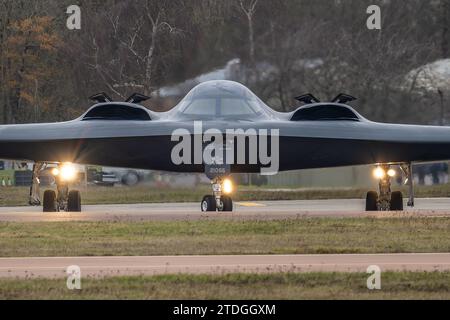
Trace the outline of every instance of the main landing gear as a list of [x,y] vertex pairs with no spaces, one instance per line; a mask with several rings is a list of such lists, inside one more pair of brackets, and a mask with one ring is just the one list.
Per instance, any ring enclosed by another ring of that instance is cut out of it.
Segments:
[[[62,211],[71,212],[81,212],[81,193],[77,190],[69,190],[69,185],[70,181],[75,179],[76,173],[75,169],[69,164],[62,164],[52,170],[52,174],[54,175],[56,184],[56,191],[52,190],[45,190],[43,198],[43,212],[58,212]],[[32,186],[30,192],[30,204],[33,199],[35,200],[36,195],[36,190],[39,190],[39,180],[37,177],[39,173],[38,167],[41,169],[45,166],[41,164],[36,164],[33,174]],[[36,200],[34,204],[37,204]]]
[[231,197],[225,194],[230,194],[232,191],[232,185],[231,180],[218,177],[212,180],[213,195],[205,195],[201,203],[201,208],[202,212],[212,212],[216,211],[223,212],[229,212],[233,211],[233,202]]
[[73,190],[69,191],[67,187],[57,187],[57,193],[53,190],[47,190],[44,192],[43,207],[43,212],[59,212],[63,211],[70,212],[81,212],[81,193],[77,190]]
[[[378,166],[374,171],[374,175],[379,181],[379,192],[371,191],[368,192],[366,198],[366,211],[403,211],[403,194],[399,191],[391,191],[391,179],[396,175],[396,171],[389,166],[384,164]],[[400,167],[405,177],[405,184],[408,184],[409,188],[409,197],[407,205],[413,208],[414,204],[414,194],[412,172],[412,166],[409,162],[408,164],[401,164]]]

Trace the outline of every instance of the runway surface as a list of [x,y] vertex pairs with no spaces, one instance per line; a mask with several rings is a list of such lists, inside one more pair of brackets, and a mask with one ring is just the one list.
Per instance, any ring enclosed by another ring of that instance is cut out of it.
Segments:
[[376,265],[383,271],[443,271],[450,270],[450,253],[432,254],[420,253],[422,254],[370,254],[310,255],[271,255],[207,256],[164,256],[142,257],[77,257],[25,258],[0,258],[0,278],[34,278],[38,277],[53,278],[67,277],[67,267],[75,265],[80,268],[82,277],[96,277],[126,275],[150,275],[183,273],[196,274],[219,274],[237,272],[265,273],[272,272],[309,272],[313,271],[346,272],[366,272],[369,266]]
[[365,201],[360,199],[320,200],[268,201],[244,202],[238,202],[234,204],[235,210],[231,213],[200,213],[200,203],[180,203],[146,204],[102,205],[91,205],[83,206],[83,213],[43,213],[41,207],[7,207],[0,208],[0,221],[16,221],[20,222],[45,221],[135,221],[158,220],[188,220],[232,218],[237,219],[275,219],[292,218],[305,216],[320,217],[400,216],[450,216],[450,198],[416,199],[416,205],[414,209],[408,208],[406,212],[398,213],[370,213],[364,212]]

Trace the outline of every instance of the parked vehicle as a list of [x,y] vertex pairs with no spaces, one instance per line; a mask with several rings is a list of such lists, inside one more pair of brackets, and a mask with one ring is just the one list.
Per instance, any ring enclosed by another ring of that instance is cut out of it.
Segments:
[[148,171],[144,170],[138,170],[122,168],[103,167],[97,178],[95,181],[96,184],[113,186],[116,184],[120,183],[127,186],[134,186],[138,184],[144,180],[148,174]]

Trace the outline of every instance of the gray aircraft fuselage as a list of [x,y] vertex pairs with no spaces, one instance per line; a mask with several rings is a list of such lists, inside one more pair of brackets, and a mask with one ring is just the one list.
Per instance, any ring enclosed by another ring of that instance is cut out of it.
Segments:
[[[194,136],[194,123],[201,120],[203,131],[213,128],[225,133],[227,129],[258,130],[279,130],[279,171],[383,163],[401,163],[435,161],[450,159],[450,127],[390,124],[372,122],[362,117],[348,105],[336,103],[312,103],[289,113],[278,113],[267,106],[242,85],[228,81],[216,81],[201,84],[195,88],[171,111],[163,113],[152,112],[139,105],[119,102],[96,104],[79,118],[71,121],[58,123],[10,125],[0,126],[0,158],[55,163],[62,162],[180,172],[204,172],[204,164],[174,164],[171,158],[172,150],[178,142],[172,139],[173,131],[184,128]],[[262,164],[231,164],[231,172],[259,172]]]

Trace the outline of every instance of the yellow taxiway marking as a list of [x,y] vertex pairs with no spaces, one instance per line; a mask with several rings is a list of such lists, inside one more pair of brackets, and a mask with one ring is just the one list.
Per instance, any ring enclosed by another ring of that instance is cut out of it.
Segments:
[[258,203],[250,202],[239,202],[235,203],[241,206],[248,207],[266,207],[266,205]]

